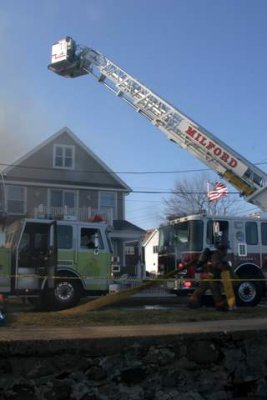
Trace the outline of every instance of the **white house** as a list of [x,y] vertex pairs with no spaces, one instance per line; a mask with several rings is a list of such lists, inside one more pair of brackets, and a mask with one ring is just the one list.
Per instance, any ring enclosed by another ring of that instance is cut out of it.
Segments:
[[158,246],[159,234],[158,229],[152,229],[147,231],[142,244],[143,248],[143,255],[146,271],[146,272],[150,273],[157,274],[158,270]]

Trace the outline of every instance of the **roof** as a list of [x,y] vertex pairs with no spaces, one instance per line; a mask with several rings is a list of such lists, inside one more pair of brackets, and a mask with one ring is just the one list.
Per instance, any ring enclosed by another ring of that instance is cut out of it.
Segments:
[[155,235],[158,231],[158,229],[155,228],[147,230],[143,240],[143,246],[146,246]]
[[14,169],[19,166],[30,157],[35,153],[41,150],[46,146],[54,141],[62,135],[67,135],[80,147],[88,154],[88,156],[95,160],[105,171],[107,171],[120,186],[122,186],[124,191],[131,192],[132,190],[127,184],[108,167],[99,157],[80,140],[68,127],[64,127],[51,136],[47,139],[42,142],[24,155],[11,164],[13,165],[8,167],[2,170],[2,175],[7,175]]
[[113,226],[111,229],[110,233],[110,237],[122,240],[125,242],[137,241],[141,243],[141,242],[146,231],[128,221],[124,220],[114,220],[113,222]]
[[124,220],[114,220],[113,223],[114,230],[118,230],[119,231],[123,230],[132,231],[138,231],[141,233],[145,233],[145,230],[133,224],[128,221]]

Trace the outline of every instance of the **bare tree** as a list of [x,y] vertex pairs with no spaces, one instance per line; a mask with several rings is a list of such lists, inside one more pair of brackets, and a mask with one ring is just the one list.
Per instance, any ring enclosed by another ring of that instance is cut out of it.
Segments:
[[231,215],[240,214],[244,210],[245,213],[245,202],[240,199],[240,197],[235,194],[231,194],[221,197],[218,201],[209,202],[207,194],[208,188],[208,183],[211,190],[214,185],[216,180],[205,173],[201,175],[198,174],[190,178],[186,177],[181,180],[177,181],[170,197],[164,199],[165,207],[165,213],[166,219],[170,219],[174,217],[178,217],[197,213],[205,211],[210,215]]

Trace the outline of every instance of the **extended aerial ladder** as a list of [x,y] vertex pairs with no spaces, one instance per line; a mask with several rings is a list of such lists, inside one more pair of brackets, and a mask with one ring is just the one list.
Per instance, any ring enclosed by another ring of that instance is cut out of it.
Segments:
[[205,129],[123,70],[102,54],[88,47],[81,47],[69,36],[53,44],[51,62],[48,68],[59,75],[72,78],[91,73],[96,79],[135,109],[139,113],[149,119],[153,125],[157,126],[172,141],[192,154],[236,188],[247,201],[257,206],[262,210],[267,211],[267,174],[258,168]]

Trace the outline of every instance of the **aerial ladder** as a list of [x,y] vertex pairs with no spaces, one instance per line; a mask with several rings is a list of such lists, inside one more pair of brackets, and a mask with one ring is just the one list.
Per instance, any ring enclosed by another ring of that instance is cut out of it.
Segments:
[[227,181],[250,203],[254,204],[262,210],[267,212],[267,174],[243,157],[204,128],[152,91],[138,80],[134,78],[106,57],[92,48],[79,46],[71,37],[65,37],[54,44],[52,48],[51,63],[48,67],[52,72],[64,77],[73,78],[88,74],[92,75],[101,83],[116,95],[124,100],[140,114],[147,118],[151,123],[157,127],[172,141],[189,152],[213,170],[222,178]]

